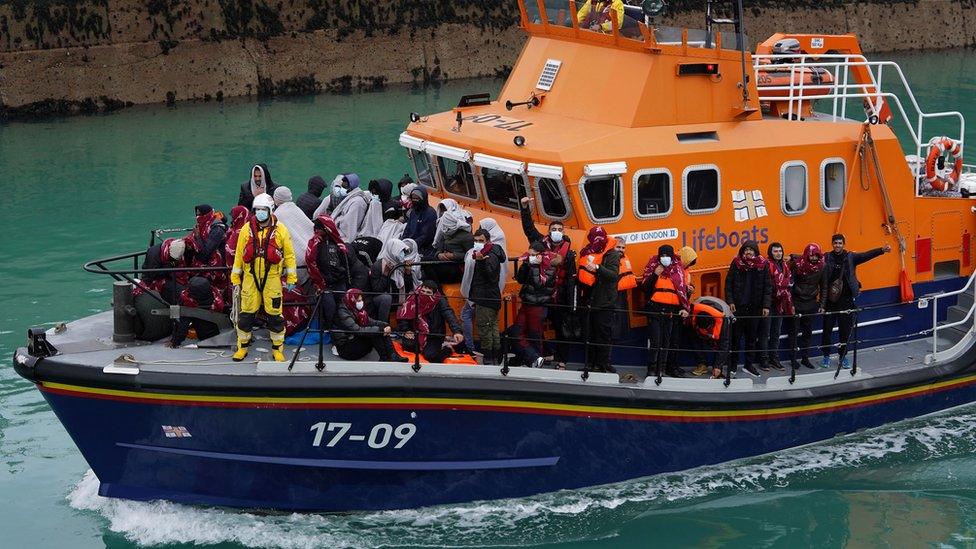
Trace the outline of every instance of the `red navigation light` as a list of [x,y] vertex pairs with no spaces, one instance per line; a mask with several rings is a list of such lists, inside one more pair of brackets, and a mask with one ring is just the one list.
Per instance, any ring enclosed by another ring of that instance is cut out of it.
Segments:
[[719,74],[719,68],[717,63],[683,63],[678,65],[678,76],[701,75],[715,75]]

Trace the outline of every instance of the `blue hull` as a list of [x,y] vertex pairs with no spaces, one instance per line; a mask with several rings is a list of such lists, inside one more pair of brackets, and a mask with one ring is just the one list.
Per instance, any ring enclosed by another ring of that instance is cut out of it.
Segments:
[[[917,393],[860,407],[843,404],[812,412],[792,412],[768,419],[705,419],[676,412],[673,418],[594,417],[584,411],[469,410],[447,404],[438,409],[407,404],[384,407],[235,407],[141,403],[45,392],[45,396],[101,481],[101,495],[140,500],[164,499],[183,503],[288,510],[338,511],[391,509],[520,496],[608,483],[763,454],[970,403],[976,400],[976,376],[958,381],[948,388],[916,388]],[[408,424],[416,430],[398,450],[399,438],[391,437],[384,447],[370,448],[383,442],[385,428],[370,439],[370,432],[383,423],[395,429]],[[350,423],[350,430],[332,447],[326,446],[341,429],[325,431],[315,447],[316,424]],[[163,426],[183,427],[190,437],[167,437]]]

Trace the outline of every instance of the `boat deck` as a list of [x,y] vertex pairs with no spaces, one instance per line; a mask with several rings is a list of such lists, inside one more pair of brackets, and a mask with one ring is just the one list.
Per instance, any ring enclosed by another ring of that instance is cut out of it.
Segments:
[[[377,362],[375,353],[359,361],[346,361],[333,353],[331,343],[324,346],[324,371],[316,371],[318,345],[305,345],[292,371],[287,371],[287,363],[269,362],[270,344],[266,332],[257,329],[250,356],[243,362],[231,361],[234,342],[234,332],[226,331],[215,337],[197,344],[175,349],[165,346],[164,341],[152,343],[140,342],[124,345],[112,343],[112,312],[108,311],[69,323],[58,333],[54,330],[49,331],[48,339],[61,353],[45,360],[50,363],[64,363],[101,370],[106,374],[132,376],[142,373],[235,376],[269,376],[280,379],[284,377],[331,376],[405,375],[520,379],[566,383],[691,392],[740,391],[751,392],[821,386],[890,375],[926,368],[925,357],[932,351],[930,338],[916,339],[858,349],[858,372],[852,376],[849,370],[842,370],[836,378],[836,356],[830,369],[799,369],[794,384],[789,384],[790,370],[764,373],[757,378],[747,374],[740,368],[737,378],[726,388],[723,380],[690,377],[681,379],[665,377],[660,385],[655,385],[653,376],[645,379],[645,368],[638,366],[617,366],[618,374],[590,373],[588,380],[582,380],[579,371],[582,365],[572,364],[565,370],[512,367],[504,377],[499,366],[439,364],[423,364],[419,372],[413,372],[413,364]],[[942,350],[958,341],[961,332],[946,329],[940,336],[939,346]],[[285,354],[290,359],[296,348],[287,345]]]

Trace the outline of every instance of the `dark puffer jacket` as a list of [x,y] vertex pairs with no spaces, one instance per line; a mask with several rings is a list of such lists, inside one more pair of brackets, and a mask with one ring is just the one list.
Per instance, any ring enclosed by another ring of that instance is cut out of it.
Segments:
[[334,291],[341,289],[356,288],[363,289],[366,285],[369,271],[358,259],[351,247],[347,247],[348,252],[344,255],[337,245],[328,241],[322,243],[319,247],[316,261],[319,269],[329,289]]
[[523,304],[533,306],[546,305],[552,301],[556,278],[556,268],[551,266],[546,269],[544,283],[541,265],[532,265],[527,260],[520,264],[515,278],[522,286],[520,292],[520,298]]
[[308,180],[308,190],[297,198],[294,203],[310,218],[308,219],[313,219],[314,213],[321,203],[322,199],[322,194],[327,185],[324,179],[320,175],[315,175]]
[[501,269],[501,265],[505,260],[505,253],[500,246],[494,245],[485,258],[474,262],[474,271],[468,296],[469,300],[481,307],[485,307],[496,311],[500,309],[501,297],[499,286],[499,280]]
[[791,290],[792,293],[794,306],[797,312],[803,314],[809,314],[816,313],[820,305],[819,294],[823,269],[821,268],[806,275],[802,275],[797,272],[796,261],[802,256],[794,255],[791,258],[791,267],[793,274],[793,286]]

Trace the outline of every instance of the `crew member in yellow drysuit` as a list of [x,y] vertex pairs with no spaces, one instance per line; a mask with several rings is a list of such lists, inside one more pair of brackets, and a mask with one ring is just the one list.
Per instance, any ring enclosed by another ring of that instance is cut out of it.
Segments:
[[233,361],[241,361],[247,356],[257,315],[262,309],[266,317],[272,343],[272,356],[275,361],[284,361],[283,346],[285,335],[285,321],[282,315],[283,296],[281,279],[283,270],[286,277],[286,284],[290,290],[297,281],[297,267],[289,231],[271,213],[274,203],[270,195],[262,194],[254,198],[253,214],[241,231],[238,239],[231,280],[235,288],[240,287],[240,314],[237,326],[238,348],[233,357]]

